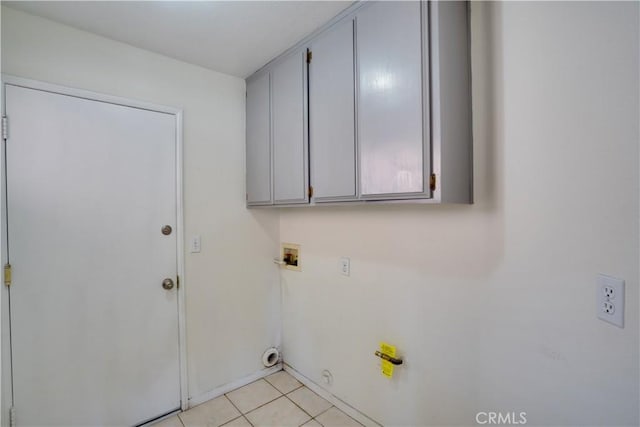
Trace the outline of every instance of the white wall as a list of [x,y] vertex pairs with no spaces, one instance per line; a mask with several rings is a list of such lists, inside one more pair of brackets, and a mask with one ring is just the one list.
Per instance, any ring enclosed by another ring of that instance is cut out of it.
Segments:
[[[639,258],[638,3],[473,3],[472,10],[476,205],[470,206],[381,206],[290,209],[278,211],[244,210],[244,82],[5,8],[2,12],[2,72],[185,109],[185,193],[186,235],[202,234],[203,253],[186,256],[190,396],[195,396],[260,369],[259,353],[277,339],[278,284],[270,260],[278,240],[302,243],[302,272],[283,271],[285,358],[294,368],[320,383],[320,370],[330,368],[336,381],[329,390],[385,425],[472,425],[477,411],[526,411],[530,425],[638,425],[638,262]],[[624,278],[627,285],[626,327],[622,330],[597,320],[594,313],[595,275],[601,272]],[[392,381],[380,377],[373,352],[381,339],[396,344],[407,361]],[[338,274],[338,257],[351,256],[352,276],[347,278]]]
[[261,353],[279,339],[279,298],[278,276],[270,259],[277,253],[278,217],[274,211],[246,211],[244,197],[244,119],[245,85],[243,80],[204,69],[3,7],[2,12],[2,71],[8,74],[150,102],[184,108],[184,147],[185,233],[187,237],[198,234],[202,236],[202,253],[190,254],[186,248],[186,297],[189,397],[197,397],[217,387],[262,369]]
[[[321,385],[321,369],[332,371],[335,383],[327,389],[384,425],[474,425],[477,411],[526,412],[529,425],[639,425],[638,281],[639,243],[639,3],[472,3],[473,100],[476,203],[472,206],[395,206],[335,207],[283,210],[280,225],[280,241],[300,243],[302,272],[284,271],[284,357],[288,364]],[[626,279],[626,325],[623,330],[595,318],[595,287],[598,272]],[[392,381],[380,376],[373,352],[382,339],[397,345],[407,361]],[[338,258],[351,257],[351,277],[338,273]]]

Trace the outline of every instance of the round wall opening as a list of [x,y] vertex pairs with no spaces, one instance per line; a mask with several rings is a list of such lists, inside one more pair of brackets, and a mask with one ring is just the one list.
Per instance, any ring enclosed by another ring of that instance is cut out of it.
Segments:
[[265,351],[262,357],[262,361],[264,366],[267,367],[271,367],[277,364],[280,358],[280,355],[278,349],[274,347],[271,347]]

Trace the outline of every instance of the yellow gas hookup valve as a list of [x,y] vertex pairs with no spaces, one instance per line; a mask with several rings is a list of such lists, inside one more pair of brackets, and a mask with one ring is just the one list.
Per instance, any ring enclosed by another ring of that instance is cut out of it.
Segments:
[[403,360],[400,358],[396,358],[396,347],[387,343],[381,342],[380,345],[380,350],[374,352],[374,354],[382,359],[381,366],[381,371],[383,375],[389,378],[392,378],[394,370],[394,366],[403,364]]

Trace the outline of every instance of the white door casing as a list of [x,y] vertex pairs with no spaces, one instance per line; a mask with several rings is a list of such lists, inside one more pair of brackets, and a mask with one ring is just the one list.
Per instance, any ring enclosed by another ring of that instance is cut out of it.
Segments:
[[[5,88],[5,109],[11,128],[7,149],[7,191],[8,255],[14,273],[10,291],[14,405],[18,425],[128,425],[140,423],[180,408],[185,396],[183,321],[181,289],[163,290],[162,279],[182,276],[182,226],[180,178],[180,113],[135,107],[103,97],[98,100],[7,84]],[[166,237],[160,230],[167,223],[174,231]]]

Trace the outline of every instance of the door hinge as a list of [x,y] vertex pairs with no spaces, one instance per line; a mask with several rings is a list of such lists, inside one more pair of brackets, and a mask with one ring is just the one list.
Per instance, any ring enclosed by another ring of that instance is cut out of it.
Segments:
[[12,267],[8,262],[4,267],[4,284],[7,286],[11,286],[12,280]]
[[436,189],[436,176],[435,174],[431,174],[430,177],[430,189],[431,191],[435,191]]
[[2,138],[6,141],[8,138],[8,120],[7,116],[3,116],[2,119]]
[[15,427],[16,425],[16,414],[15,407],[13,406],[11,406],[9,410],[10,411],[9,418],[9,423],[10,427]]
[[313,197],[313,187],[311,186],[309,186],[308,190],[308,194],[309,198]]
[[307,50],[307,54],[306,61],[308,64],[311,63],[312,57],[312,52],[311,50]]

